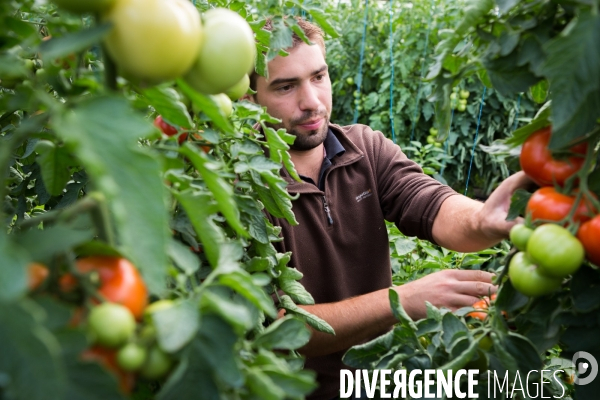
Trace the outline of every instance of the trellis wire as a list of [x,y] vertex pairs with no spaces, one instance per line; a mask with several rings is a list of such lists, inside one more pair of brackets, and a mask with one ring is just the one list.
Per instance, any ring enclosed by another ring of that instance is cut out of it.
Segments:
[[[428,46],[429,37],[431,29],[432,21],[434,12],[432,11],[430,15],[424,48],[423,48],[421,69],[421,73],[418,90],[417,92],[417,96],[413,113],[412,124],[411,128],[410,141],[412,141],[414,137],[414,132],[416,124],[416,118],[419,106],[423,82],[423,78],[425,70],[425,61],[426,53]],[[435,1],[436,0],[432,0],[430,9],[434,7]]]
[[[365,0],[365,6],[364,23],[362,40],[360,53],[359,70],[356,85],[357,83],[357,91],[359,95],[361,91],[362,77],[362,69],[364,57],[364,53],[366,36],[368,15],[368,0]],[[356,101],[360,96],[355,96],[355,108],[353,121],[354,125],[358,120],[358,105]]]
[[487,87],[484,86],[483,94],[482,95],[479,113],[476,130],[476,133],[473,144],[471,157],[466,184],[465,193],[463,194],[467,195],[468,187],[470,179],[472,167],[478,135],[482,113],[483,106],[484,104],[486,91]]
[[396,142],[395,135],[394,123],[393,108],[393,97],[394,75],[394,70],[393,47],[393,17],[392,0],[389,0],[389,17],[390,37],[389,35],[390,55],[391,74],[390,83],[390,106],[389,115],[391,126],[392,141],[395,143]]

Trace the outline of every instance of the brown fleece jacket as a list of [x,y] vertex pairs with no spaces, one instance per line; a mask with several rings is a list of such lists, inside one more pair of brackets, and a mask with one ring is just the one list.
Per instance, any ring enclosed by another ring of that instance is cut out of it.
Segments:
[[[332,159],[333,165],[323,174],[324,192],[312,183],[294,181],[285,170],[281,173],[289,184],[287,190],[292,194],[300,193],[299,198],[293,202],[293,210],[299,225],[291,226],[283,219],[268,216],[273,225],[282,227],[283,241],[275,244],[279,252],[292,252],[290,265],[304,274],[301,282],[318,304],[336,302],[391,286],[391,270],[388,237],[384,220],[393,221],[404,234],[432,241],[432,225],[443,201],[456,192],[423,173],[417,164],[409,160],[399,147],[381,133],[362,125],[340,126],[330,125],[331,130],[345,149],[344,153]],[[309,398],[314,400],[329,399],[338,396],[340,369],[347,368],[341,361],[344,351],[307,359],[306,368],[317,371],[320,386]],[[325,206],[329,207],[329,217]]]

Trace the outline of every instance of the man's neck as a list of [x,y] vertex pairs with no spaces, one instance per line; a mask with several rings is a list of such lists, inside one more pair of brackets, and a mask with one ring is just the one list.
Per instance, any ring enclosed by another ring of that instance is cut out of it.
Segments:
[[312,149],[303,151],[295,150],[290,150],[289,152],[292,160],[298,173],[301,175],[309,177],[317,184],[318,184],[319,173],[323,162],[324,154],[324,145],[322,144]]

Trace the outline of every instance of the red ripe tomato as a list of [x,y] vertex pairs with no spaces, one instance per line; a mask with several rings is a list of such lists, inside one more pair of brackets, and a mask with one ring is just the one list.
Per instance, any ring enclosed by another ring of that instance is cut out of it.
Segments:
[[[559,193],[552,187],[543,187],[534,192],[527,204],[526,212],[530,213],[533,221],[542,219],[552,221],[559,221],[566,217],[574,205],[576,198],[573,196],[569,196]],[[590,207],[586,201],[580,201],[573,216],[574,221],[584,222],[590,219],[590,214],[593,214],[591,205]]]
[[45,281],[49,274],[49,271],[47,267],[41,263],[33,262],[28,265],[28,288],[30,292],[36,289]]
[[[166,135],[170,137],[179,134],[177,128],[169,124],[163,119],[161,114],[154,119],[154,125],[162,131]],[[185,141],[187,137],[186,133],[179,135],[178,140],[179,144],[181,144]]]
[[567,179],[579,171],[584,162],[584,157],[579,155],[585,155],[587,148],[587,143],[574,146],[569,151],[576,154],[565,159],[554,159],[548,147],[551,135],[551,127],[549,126],[533,133],[524,143],[521,151],[520,162],[522,170],[535,182],[541,186],[551,186],[555,183],[562,187]]
[[146,286],[142,278],[136,268],[126,258],[111,256],[93,256],[82,258],[77,260],[76,265],[78,270],[83,273],[88,273],[94,271],[98,272],[101,283],[99,289],[99,293],[105,297],[107,301],[122,304],[132,312],[136,319],[140,319],[147,304],[148,295]]
[[589,221],[582,224],[577,233],[577,237],[581,242],[584,247],[588,260],[597,265],[600,266],[600,215],[598,215]]
[[133,373],[123,371],[118,365],[116,355],[118,350],[105,348],[97,346],[94,346],[84,351],[81,355],[82,360],[87,361],[92,361],[97,362],[114,375],[118,380],[121,391],[125,393],[130,393],[135,383],[135,377]]

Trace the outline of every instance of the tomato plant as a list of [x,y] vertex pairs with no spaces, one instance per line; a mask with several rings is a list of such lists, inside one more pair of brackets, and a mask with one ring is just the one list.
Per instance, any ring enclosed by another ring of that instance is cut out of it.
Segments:
[[147,304],[147,289],[145,284],[137,269],[125,258],[110,256],[92,256],[78,259],[76,265],[78,270],[83,273],[89,273],[94,271],[98,273],[100,281],[99,293],[104,296],[106,300],[123,305],[129,309],[136,319],[140,319]]
[[163,351],[158,346],[154,346],[148,351],[146,359],[140,370],[141,376],[147,379],[159,379],[169,372],[173,364],[171,357]]
[[549,144],[552,130],[551,125],[531,134],[524,144],[521,151],[520,160],[521,167],[526,174],[540,186],[550,186],[554,184],[561,186],[565,184],[566,180],[578,172],[582,167],[587,149],[587,142],[570,148],[568,152],[574,154],[565,159],[558,159],[554,157],[549,148]]
[[78,13],[97,13],[104,12],[111,8],[115,4],[117,0],[88,0],[84,1],[74,0],[52,0],[57,6],[71,12]]
[[577,233],[577,237],[584,247],[586,256],[588,260],[597,265],[600,265],[600,215],[596,215],[593,219],[582,224]]
[[154,84],[177,78],[190,69],[199,52],[203,35],[199,13],[189,1],[183,0],[162,1],[158,0],[127,0],[118,2],[104,14],[103,19],[112,24],[112,28],[104,42],[112,58],[125,75],[146,84]]
[[94,346],[84,351],[81,355],[81,359],[85,361],[96,362],[98,363],[117,378],[120,388],[123,393],[130,393],[132,390],[135,383],[135,374],[122,370],[119,366],[116,359],[116,350],[97,346]]
[[[174,126],[165,121],[162,116],[158,115],[155,119],[153,123],[158,128],[166,135],[170,137],[178,134],[179,133],[178,129]],[[187,139],[187,133],[183,133],[178,136],[178,143],[181,144]]]

